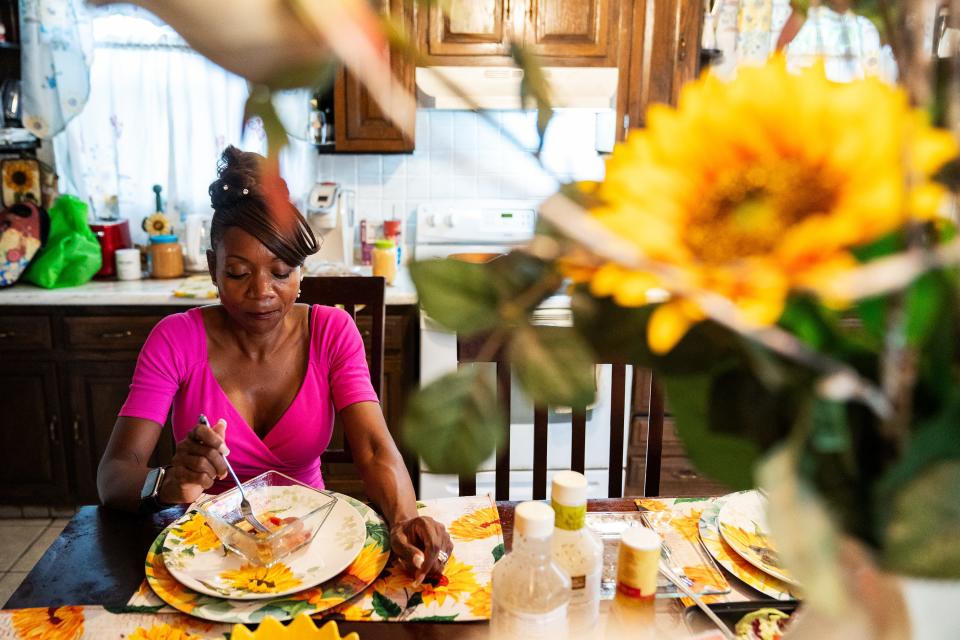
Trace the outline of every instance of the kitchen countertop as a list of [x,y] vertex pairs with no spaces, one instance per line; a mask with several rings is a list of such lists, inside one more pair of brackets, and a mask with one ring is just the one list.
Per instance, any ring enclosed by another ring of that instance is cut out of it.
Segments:
[[[14,306],[59,305],[120,306],[154,305],[193,306],[214,303],[216,299],[204,299],[175,297],[172,293],[182,283],[184,279],[157,280],[144,279],[136,281],[92,281],[80,286],[56,289],[46,289],[23,283],[0,289],[0,305]],[[385,301],[387,305],[411,305],[417,303],[417,294],[407,270],[403,268],[398,274],[394,284],[386,288]]]

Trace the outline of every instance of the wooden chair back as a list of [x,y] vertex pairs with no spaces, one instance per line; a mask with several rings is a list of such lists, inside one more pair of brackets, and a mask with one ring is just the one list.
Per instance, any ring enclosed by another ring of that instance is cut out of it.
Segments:
[[[382,401],[383,381],[385,317],[385,280],[381,277],[354,277],[324,276],[322,277],[305,277],[301,282],[301,292],[300,301],[309,304],[317,304],[342,307],[357,322],[359,314],[370,319],[370,329],[361,326],[366,323],[357,323],[364,338],[366,355],[373,388]],[[343,443],[341,448],[328,448],[323,455],[324,462],[337,463],[351,463],[352,459],[346,439],[342,438]]]
[[[645,393],[649,412],[646,420],[647,428],[643,496],[655,496],[659,494],[664,414],[664,398],[652,375],[643,377],[647,385],[636,384],[637,372],[634,368],[633,380],[627,381],[627,362],[601,362],[612,366],[610,397],[610,436],[608,457],[609,473],[607,497],[623,497],[624,429],[627,416],[624,408],[628,391],[630,395],[630,425],[639,424],[638,415],[634,414],[638,405],[637,393]],[[547,487],[548,433],[548,407],[535,405],[533,423],[533,500],[546,499]],[[458,363],[495,362],[497,398],[505,415],[510,416],[511,396],[511,373],[509,364],[500,353],[479,361],[482,339],[458,341]],[[585,473],[586,427],[586,407],[574,407],[571,412],[572,438],[570,469]],[[495,481],[495,500],[510,500],[510,433],[509,423],[496,452]],[[476,494],[476,477],[460,475],[459,480],[459,495],[472,495]]]

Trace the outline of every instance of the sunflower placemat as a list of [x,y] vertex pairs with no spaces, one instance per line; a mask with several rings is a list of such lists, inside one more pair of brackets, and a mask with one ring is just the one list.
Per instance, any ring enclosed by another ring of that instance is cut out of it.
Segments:
[[[368,576],[358,576],[358,583],[370,585],[358,595],[344,602],[342,593],[333,594],[319,593],[316,598],[338,597],[340,603],[316,616],[356,620],[387,621],[468,621],[488,619],[490,614],[490,584],[493,565],[504,553],[501,525],[495,504],[488,495],[431,500],[418,503],[421,515],[430,516],[446,526],[454,544],[454,549],[446,565],[443,575],[429,578],[417,587],[413,586],[413,580],[393,557],[385,567],[379,563],[367,563],[373,572]],[[139,611],[164,612],[175,611],[156,595],[148,582],[144,582],[127,604],[128,610]],[[197,615],[200,604],[222,616],[221,610],[228,606],[236,608],[234,601],[210,598],[211,602],[195,600],[180,609]],[[292,595],[286,598],[293,604],[289,613],[294,615],[309,605],[316,611],[322,603]],[[183,590],[175,580],[158,582],[155,574],[152,580],[159,585]],[[388,536],[384,535],[383,545],[388,545]],[[152,565],[154,574],[160,562]]]
[[179,613],[120,613],[97,606],[62,606],[58,607],[26,608],[0,611],[0,638],[22,640],[45,639],[83,640],[147,640],[165,638],[184,640],[223,640],[233,629],[233,625],[212,623]]

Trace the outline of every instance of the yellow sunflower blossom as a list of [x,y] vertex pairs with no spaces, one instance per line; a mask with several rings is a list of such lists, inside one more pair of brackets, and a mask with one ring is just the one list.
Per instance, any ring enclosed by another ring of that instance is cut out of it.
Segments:
[[643,510],[655,512],[667,511],[671,508],[667,506],[660,499],[650,498],[639,498],[635,500],[636,505]]
[[716,571],[706,566],[700,565],[694,566],[683,566],[683,574],[694,583],[694,588],[698,591],[702,591],[708,588],[717,591],[722,591],[727,587],[726,582],[722,575]]
[[202,640],[201,636],[195,635],[180,627],[166,624],[160,624],[152,626],[148,629],[141,627],[136,628],[133,633],[129,636],[130,640]]
[[385,593],[409,590],[420,590],[424,605],[428,605],[435,601],[442,606],[448,597],[460,603],[461,598],[476,591],[479,587],[473,567],[461,562],[451,555],[446,563],[443,573],[438,576],[428,576],[418,588],[412,587],[413,579],[401,564],[397,563],[390,568],[389,572],[374,584],[374,590]]
[[167,235],[171,233],[172,227],[169,219],[163,212],[157,212],[144,219],[143,224],[143,228],[150,236],[159,235]]
[[472,614],[482,618],[489,618],[491,614],[491,593],[492,583],[488,583],[476,591],[472,593],[466,603]]
[[357,604],[355,604],[347,607],[340,611],[346,621],[367,621],[371,619],[374,613],[372,609],[364,609]]
[[84,615],[82,607],[76,606],[30,608],[17,610],[12,613],[12,623],[18,638],[25,640],[75,640],[83,636],[84,630]]
[[761,549],[770,549],[770,541],[764,536],[756,533],[752,533],[739,527],[731,526],[727,524],[720,524],[722,536],[725,540],[731,541],[740,547],[760,550]]
[[168,572],[163,561],[162,555],[150,551],[147,555],[145,572],[150,586],[161,599],[167,602],[177,602],[179,610],[189,613],[195,607],[196,594],[190,592]]
[[219,574],[220,578],[235,588],[254,593],[274,593],[288,590],[297,587],[301,582],[284,563],[278,563],[268,567],[245,564],[236,570],[224,571]]
[[221,542],[214,531],[207,523],[204,515],[199,512],[195,512],[193,516],[186,521],[176,530],[178,535],[187,546],[196,545],[201,552],[212,550],[220,546]]
[[453,521],[448,530],[451,537],[455,539],[467,541],[480,540],[490,537],[501,535],[502,531],[498,512],[495,507],[486,507],[460,517]]
[[582,260],[559,264],[573,281],[589,284],[592,293],[628,307],[660,301],[649,297],[650,290],[671,293],[671,301],[658,307],[648,324],[648,342],[657,353],[668,352],[704,314],[697,301],[696,291],[717,294],[733,302],[743,322],[763,327],[778,321],[791,289],[820,290],[855,263],[849,249],[875,240],[909,222],[932,220],[940,213],[948,192],[930,178],[939,167],[957,155],[957,145],[950,133],[930,127],[921,112],[911,107],[904,92],[871,77],[843,85],[828,81],[821,65],[793,74],[781,58],[765,66],[741,69],[731,83],[707,75],[683,88],[677,109],[658,104],[649,110],[645,129],[633,131],[608,159],[605,179],[592,193],[600,203],[589,205],[589,215],[665,269],[631,269],[609,262],[592,268]]
[[35,162],[22,161],[9,161],[4,163],[3,174],[4,184],[9,189],[18,192],[25,192],[29,191],[37,186],[34,180],[34,175],[37,169]]
[[699,537],[699,521],[702,513],[702,509],[698,510],[693,510],[689,515],[673,517],[670,521],[670,525],[687,540],[695,543]]
[[355,577],[365,585],[369,584],[375,580],[384,567],[389,556],[389,552],[382,549],[376,544],[372,544],[364,547],[351,564],[345,571],[346,574]]

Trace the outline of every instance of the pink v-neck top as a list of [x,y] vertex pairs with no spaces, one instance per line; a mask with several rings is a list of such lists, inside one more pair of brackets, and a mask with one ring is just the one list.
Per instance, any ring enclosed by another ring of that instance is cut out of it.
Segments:
[[[221,418],[227,420],[226,443],[230,451],[230,463],[242,481],[269,470],[276,470],[317,488],[324,488],[321,472],[321,456],[331,439],[335,413],[352,404],[365,401],[377,402],[378,398],[372,386],[361,336],[351,317],[343,310],[333,307],[315,305],[310,308],[310,345],[307,371],[298,393],[272,429],[261,439],[236,410],[214,376],[209,364],[206,333],[201,308],[165,317],[155,326],[141,350],[127,400],[120,411],[121,416],[141,418],[163,425],[172,406],[173,436],[178,443],[195,427],[200,413],[205,414],[212,425]],[[214,492],[229,488],[229,484],[219,481],[209,491]]]

